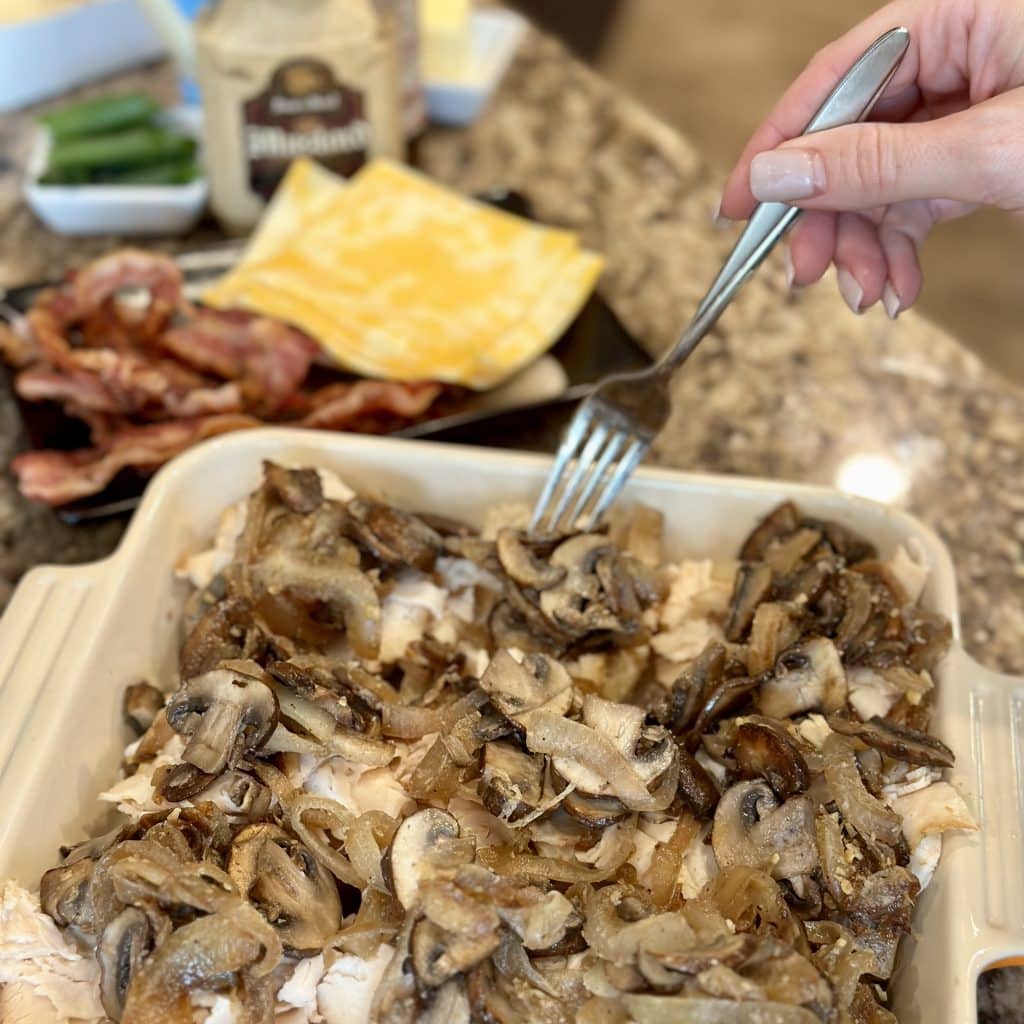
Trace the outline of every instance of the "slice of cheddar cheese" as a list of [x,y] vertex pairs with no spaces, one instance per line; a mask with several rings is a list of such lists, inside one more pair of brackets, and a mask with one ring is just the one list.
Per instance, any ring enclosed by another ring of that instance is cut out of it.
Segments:
[[291,321],[317,339],[341,367],[364,375],[397,379],[437,379],[482,390],[494,386],[540,355],[557,339],[591,293],[603,266],[600,257],[582,250],[574,233],[540,226],[453,193],[418,173],[385,161],[374,161],[346,184],[308,161],[299,161],[290,170],[241,264],[204,294],[205,302],[218,307],[240,306]]

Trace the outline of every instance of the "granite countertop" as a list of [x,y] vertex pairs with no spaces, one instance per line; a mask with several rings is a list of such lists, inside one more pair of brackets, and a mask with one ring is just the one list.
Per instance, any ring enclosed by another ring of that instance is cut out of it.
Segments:
[[[656,462],[681,468],[826,483],[861,472],[876,481],[884,474],[901,504],[937,530],[954,555],[959,578],[964,644],[979,661],[1008,672],[1024,673],[1024,393],[993,373],[952,338],[911,311],[893,325],[878,310],[860,318],[849,313],[831,283],[790,297],[778,258],[757,275],[676,380],[674,417],[652,454]],[[534,35],[485,115],[469,132],[433,132],[422,142],[421,163],[430,173],[468,192],[503,186],[526,193],[541,220],[577,229],[609,261],[601,289],[626,325],[655,353],[671,343],[732,244],[734,234],[711,225],[721,177],[706,165],[692,145],[589,73],[553,41]],[[91,560],[112,550],[124,525],[117,521],[68,528],[49,511],[23,502],[7,477],[0,479],[0,599],[23,571],[39,561]],[[112,239],[66,240],[47,233],[18,201],[17,174],[0,168],[0,286],[50,276],[111,246]],[[5,388],[0,391],[0,459],[5,464],[21,441],[15,406]],[[0,120],[0,152],[24,151],[25,122]],[[1019,1007],[1019,985],[1003,974],[1004,1005]],[[147,84],[170,85],[166,69],[142,72]],[[992,1020],[1020,1020],[1012,1009]]]

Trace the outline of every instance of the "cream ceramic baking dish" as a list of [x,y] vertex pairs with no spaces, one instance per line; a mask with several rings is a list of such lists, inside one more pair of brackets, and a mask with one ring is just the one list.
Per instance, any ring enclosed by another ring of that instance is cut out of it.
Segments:
[[[142,676],[167,680],[176,664],[183,585],[174,581],[173,569],[183,555],[199,548],[213,533],[221,510],[258,485],[263,458],[333,469],[354,486],[382,493],[412,508],[478,520],[494,502],[530,500],[538,492],[548,467],[541,457],[425,443],[285,430],[262,430],[231,435],[199,446],[162,470],[150,487],[117,553],[103,562],[76,568],[38,568],[21,582],[0,626],[0,874],[34,887],[61,843],[76,841],[98,824],[96,795],[115,777],[126,737],[119,715],[123,686]],[[952,778],[978,817],[981,832],[947,837],[937,875],[919,903],[914,936],[904,943],[894,986],[896,1011],[904,1024],[967,1024],[976,1018],[976,978],[986,967],[1024,952],[1024,680],[1000,676],[980,667],[961,650],[958,637],[939,674],[936,731],[958,754]],[[664,511],[668,556],[731,556],[758,517],[787,496],[815,515],[836,518],[872,539],[884,553],[912,536],[922,544],[933,569],[924,600],[956,622],[956,585],[949,555],[933,533],[903,513],[829,490],[799,485],[648,470],[637,473],[626,496]]]

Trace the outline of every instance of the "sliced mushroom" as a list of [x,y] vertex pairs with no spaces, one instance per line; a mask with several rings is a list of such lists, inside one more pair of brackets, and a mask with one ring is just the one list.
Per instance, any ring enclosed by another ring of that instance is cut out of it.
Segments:
[[[488,636],[495,650],[516,649],[528,652],[544,651],[550,653],[559,653],[564,645],[556,642],[547,634],[535,631],[531,626],[528,619],[508,600],[503,600],[496,603],[490,613],[487,623]],[[540,614],[536,609],[532,609],[534,614]]]
[[847,692],[847,680],[837,649],[832,641],[823,637],[812,637],[782,653],[772,674],[762,682],[757,697],[758,706],[764,715],[771,718],[786,718],[805,711],[818,710],[833,712],[845,707]]
[[335,753],[359,764],[380,767],[389,763],[394,755],[394,746],[379,739],[356,732],[340,725],[336,716],[325,708],[299,695],[289,688],[276,682],[271,686],[279,708],[279,721],[272,735],[265,741],[265,752]]
[[797,570],[817,547],[822,539],[821,531],[802,526],[786,537],[778,539],[768,546],[764,553],[763,558],[777,576],[784,577]]
[[569,538],[557,547],[550,558],[550,566],[565,570],[565,577],[560,583],[541,591],[539,599],[540,610],[548,621],[578,639],[596,632],[632,635],[640,630],[638,601],[630,583],[617,563],[621,556],[605,535],[599,534],[582,534]]
[[711,816],[719,800],[719,792],[710,775],[690,752],[680,746],[678,751],[679,761],[679,773],[678,794],[697,818],[703,820]]
[[266,676],[255,662],[235,662],[187,681],[171,698],[167,706],[167,719],[172,728],[189,739],[182,756],[184,760],[208,774],[218,774],[228,767],[235,767],[243,756],[261,747],[271,735],[277,720],[278,708],[274,693],[264,681]]
[[800,524],[800,514],[795,504],[791,502],[783,502],[760,520],[742,545],[739,556],[743,562],[752,562],[761,560],[770,544],[796,530]]
[[[179,808],[165,819],[164,824],[180,834],[188,845],[191,857],[199,861],[209,861],[219,865],[225,860],[232,838],[232,826],[223,810],[207,798],[192,807]],[[147,838],[152,837],[155,830],[151,829],[145,834]]]
[[234,838],[227,872],[240,892],[263,914],[286,948],[298,951],[319,951],[341,926],[341,907],[338,892],[333,876],[323,868],[304,845],[277,825],[262,823],[247,826]]
[[429,876],[440,866],[452,867],[472,860],[474,849],[473,840],[460,838],[460,828],[457,820],[445,811],[429,808],[409,816],[399,827],[382,861],[383,876],[391,891],[406,910],[413,908],[419,901],[421,880]]
[[203,801],[209,801],[221,811],[232,818],[253,821],[264,818],[269,810],[273,797],[269,788],[251,775],[241,771],[234,770],[223,773],[201,793]]
[[825,908],[823,897],[822,888],[814,876],[808,875],[779,880],[779,887],[787,904],[797,916],[804,920],[820,918]]
[[747,646],[747,669],[750,675],[759,676],[774,666],[780,653],[792,646],[800,637],[807,620],[806,610],[794,602],[764,602],[756,608]]
[[842,524],[831,520],[821,520],[811,517],[804,517],[801,525],[821,531],[830,547],[848,563],[852,565],[876,557],[877,551],[875,547],[855,532]]
[[775,591],[778,599],[814,606],[829,592],[841,570],[841,560],[827,544],[819,544],[793,571],[783,577],[775,576]]
[[100,967],[100,996],[104,1009],[109,1017],[116,1021],[121,1020],[129,986],[139,967],[152,948],[153,942],[149,920],[144,912],[134,907],[126,907],[104,930],[95,953]]
[[489,696],[494,707],[514,724],[526,712],[542,710],[561,715],[567,713],[572,705],[573,693],[572,681],[566,670],[555,660],[543,654],[528,654],[519,663],[507,650],[499,650],[491,660],[480,681],[480,686]]
[[440,534],[418,517],[364,497],[357,497],[349,501],[346,508],[348,518],[346,528],[349,535],[381,562],[389,566],[410,567],[424,571],[430,570],[445,545]]
[[486,743],[484,748],[480,788],[482,802],[491,813],[505,821],[514,822],[530,814],[540,806],[543,796],[544,761],[523,751],[512,744],[503,742]]
[[832,731],[848,736],[853,736],[889,757],[912,764],[946,768],[954,767],[955,759],[952,751],[938,739],[923,732],[890,722],[877,716],[873,717],[866,722],[859,722],[841,714],[828,716],[827,721]]
[[333,628],[342,626],[354,652],[361,657],[374,658],[380,652],[381,604],[374,582],[363,572],[349,564],[347,557],[335,555],[320,557],[315,552],[275,546],[262,554],[249,570],[257,608],[274,632],[314,644],[321,643],[330,638]]
[[696,720],[683,740],[687,749],[694,751],[699,747],[702,738],[710,730],[712,726],[728,712],[735,709],[749,698],[760,686],[760,679],[739,676],[720,680],[704,695],[704,701]]
[[181,652],[179,667],[182,680],[186,680],[213,670],[223,661],[257,655],[262,642],[261,634],[255,624],[251,604],[242,597],[230,597],[216,603],[205,612],[188,634]]
[[466,983],[473,1021],[485,1022],[489,1024],[522,1024],[527,1021],[562,1021],[566,1019],[562,1003],[535,986],[532,982],[500,971],[493,958],[482,962],[468,973]]
[[273,931],[251,905],[239,902],[231,910],[198,919],[175,930],[145,961],[129,988],[122,1019],[133,1024],[193,1024],[191,993],[230,988],[241,1005],[238,1012],[242,1020],[266,1020],[273,1013],[273,1000],[267,1008],[263,982],[281,959],[281,944]]
[[193,861],[186,838],[179,835],[172,850],[169,840],[176,830],[166,826],[160,843],[149,835],[143,840],[121,844],[108,854],[97,868],[97,876],[103,872],[109,880],[113,894],[121,904],[143,908],[156,904],[180,918],[190,919],[198,914],[217,913],[229,908],[238,902],[238,894],[229,876],[213,863]]
[[736,783],[723,795],[716,811],[712,833],[712,844],[718,864],[723,870],[739,865],[755,868],[770,868],[773,877],[786,878],[809,873],[817,864],[813,804],[807,797],[793,797],[780,807],[772,790],[762,780]]
[[127,687],[122,698],[122,714],[126,723],[140,736],[150,728],[164,705],[165,695],[149,682],[141,681]]
[[764,867],[770,858],[769,854],[756,843],[753,837],[754,829],[761,820],[779,806],[771,788],[764,781],[748,781],[735,784],[723,794],[716,810],[712,832],[712,844],[719,866],[725,869],[737,864],[758,867]]
[[742,642],[746,637],[754,620],[758,606],[768,598],[772,588],[772,572],[770,567],[762,563],[742,564],[737,571],[725,629],[726,638],[731,642]]
[[782,801],[805,791],[810,783],[810,775],[806,761],[795,745],[782,729],[769,720],[748,720],[737,726],[734,741],[734,755],[741,777],[747,779],[764,778]]
[[814,871],[819,864],[816,844],[814,804],[808,796],[794,796],[766,816],[754,829],[754,841],[769,853],[768,863],[772,877],[778,879],[789,879],[802,877]]
[[667,696],[655,709],[652,715],[657,722],[667,727],[676,735],[680,735],[691,728],[701,710],[705,695],[722,679],[726,664],[726,651],[723,645],[714,641],[709,643],[697,658],[685,667],[673,684]]
[[[617,797],[605,796],[592,796],[573,791],[561,801],[560,806],[573,818],[581,824],[592,829],[603,829],[622,820],[632,812]],[[559,793],[569,784],[552,768],[552,778]]]
[[319,473],[315,469],[307,468],[291,469],[285,468],[265,460],[263,466],[265,482],[287,508],[294,512],[304,514],[312,512],[318,508],[324,499]]
[[152,779],[155,800],[163,802],[177,803],[190,799],[209,787],[218,776],[203,772],[194,765],[185,762],[161,767],[154,772]]
[[[509,577],[519,585],[539,590],[558,585],[565,578],[567,571],[565,567],[546,563],[534,553],[526,539],[516,531],[507,528],[499,531],[496,542],[497,554],[502,567]],[[550,554],[550,544],[544,545]]]
[[860,634],[867,624],[874,610],[873,594],[874,589],[869,581],[861,574],[845,570],[838,579],[838,598],[837,603],[842,609],[841,615],[835,628],[835,642],[839,650],[845,654],[850,648],[859,642]]
[[40,903],[43,910],[61,927],[75,926],[87,933],[93,932],[93,909],[90,897],[90,884],[96,864],[95,860],[86,855],[75,859],[69,859],[63,864],[44,873],[40,883]]

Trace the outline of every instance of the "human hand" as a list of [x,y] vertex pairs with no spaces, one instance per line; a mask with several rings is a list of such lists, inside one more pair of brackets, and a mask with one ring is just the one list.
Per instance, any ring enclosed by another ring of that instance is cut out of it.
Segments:
[[[809,211],[792,230],[790,245],[790,282],[801,287],[817,281],[834,262],[844,300],[859,314],[881,299],[892,319],[916,300],[923,284],[917,250],[934,225],[987,204],[1016,212],[1024,211],[1024,5],[1018,0],[895,0],[817,54],[750,139],[725,188],[721,208],[724,218],[746,219],[757,201],[786,201]],[[872,114],[872,121],[797,138],[835,84],[877,36],[901,24],[911,30],[910,50]]]

